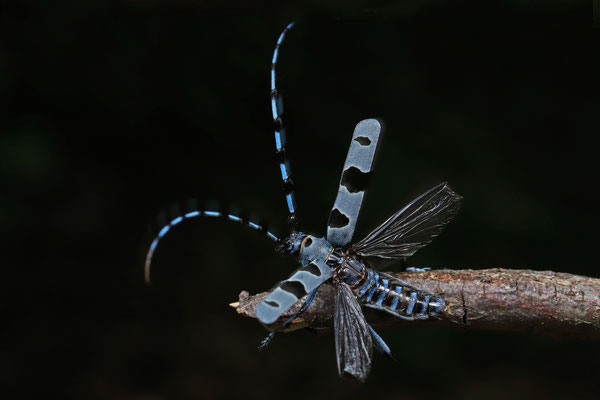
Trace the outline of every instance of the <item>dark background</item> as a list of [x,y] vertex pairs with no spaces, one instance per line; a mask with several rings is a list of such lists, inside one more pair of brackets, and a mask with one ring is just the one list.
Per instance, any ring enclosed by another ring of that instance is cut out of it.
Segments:
[[285,97],[288,149],[296,184],[301,229],[323,235],[354,124],[366,117],[381,118],[387,130],[355,238],[359,238],[423,190],[445,179],[465,198],[459,216],[436,241],[409,260],[411,265],[460,269],[494,267],[548,269],[597,277],[597,234],[589,210],[596,203],[596,176],[588,178],[597,149],[598,118],[592,114],[593,40],[589,10],[564,2],[509,1],[482,5],[459,2],[320,2],[303,6],[277,3],[221,3],[149,1],[2,3],[0,18],[0,130],[2,255],[0,385],[9,398],[129,399],[204,398],[398,398],[415,399],[598,398],[600,351],[599,343],[457,329],[408,328],[380,330],[398,359],[397,363],[376,355],[370,380],[362,386],[336,377],[333,337],[303,332],[278,336],[265,353],[255,349],[266,332],[256,321],[239,317],[229,306],[241,290],[264,291],[295,269],[294,260],[276,256],[269,241],[244,227],[213,220],[196,220],[181,225],[160,243],[153,266],[153,287],[143,285],[142,264],[156,214],[176,201],[194,197],[226,200],[266,219],[279,234],[286,234],[286,212],[274,152],[269,103],[269,66],[276,37],[290,20],[298,21],[280,53],[279,85]]

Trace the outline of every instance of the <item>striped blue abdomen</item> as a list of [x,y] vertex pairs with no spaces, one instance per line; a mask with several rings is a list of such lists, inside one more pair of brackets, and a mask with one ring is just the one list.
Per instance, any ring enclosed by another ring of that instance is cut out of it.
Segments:
[[363,304],[368,307],[386,311],[398,317],[405,319],[424,319],[445,309],[445,304],[443,299],[430,293],[407,284],[387,274],[380,274],[370,269],[367,281],[360,287],[355,289],[357,295]]

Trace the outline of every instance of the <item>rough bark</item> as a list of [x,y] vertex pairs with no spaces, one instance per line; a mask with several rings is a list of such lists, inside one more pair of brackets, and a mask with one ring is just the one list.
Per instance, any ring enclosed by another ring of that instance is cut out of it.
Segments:
[[[386,313],[365,309],[365,314],[372,326],[391,325],[424,324],[433,326],[450,325],[466,328],[529,332],[539,334],[590,339],[600,339],[600,279],[548,271],[488,269],[484,270],[436,270],[421,272],[390,273],[413,285],[442,296],[448,305],[446,310],[427,320],[408,322]],[[317,330],[329,329],[332,325],[334,290],[331,284],[323,284],[311,307],[283,331],[289,331],[308,327]],[[239,302],[231,304],[241,314],[255,319],[255,308],[268,293],[262,293],[252,296],[244,291],[239,294]],[[280,318],[279,324],[299,310],[302,300]],[[277,331],[277,323],[269,327]]]

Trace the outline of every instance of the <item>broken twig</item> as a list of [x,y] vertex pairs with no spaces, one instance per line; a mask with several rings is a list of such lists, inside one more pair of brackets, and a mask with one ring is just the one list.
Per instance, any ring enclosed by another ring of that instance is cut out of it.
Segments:
[[[383,312],[364,309],[368,320],[374,326],[390,326],[411,324],[450,325],[481,329],[530,332],[535,334],[592,339],[600,339],[600,279],[548,271],[496,269],[480,270],[434,270],[422,272],[410,272],[392,273],[390,274],[413,285],[442,296],[448,305],[447,309],[429,320],[408,322]],[[313,305],[283,331],[307,328],[322,330],[331,328],[334,299],[334,287],[328,283],[320,287]],[[262,293],[252,296],[244,291],[239,296],[239,302],[230,304],[241,314],[255,319],[255,308],[269,292]],[[280,317],[279,324],[298,311],[301,301]],[[275,324],[269,328],[277,330]]]

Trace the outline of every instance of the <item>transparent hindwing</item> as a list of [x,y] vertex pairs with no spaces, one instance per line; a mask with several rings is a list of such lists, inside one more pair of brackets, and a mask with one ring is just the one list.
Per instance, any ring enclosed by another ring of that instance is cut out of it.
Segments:
[[441,231],[446,224],[455,216],[459,208],[462,197],[457,194],[444,182],[434,187],[412,201],[371,232],[365,238],[351,246],[349,253],[365,257],[373,257],[383,259],[404,259],[413,255],[416,251],[430,243]]
[[349,286],[345,283],[341,282],[337,285],[334,322],[334,331],[337,363],[340,376],[348,375],[353,377],[364,383],[370,371],[373,345],[371,334],[368,324],[362,312],[361,305]]

